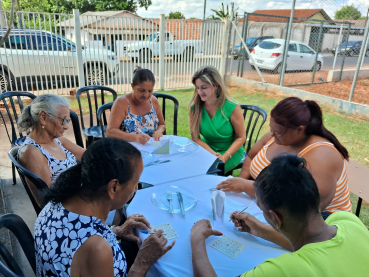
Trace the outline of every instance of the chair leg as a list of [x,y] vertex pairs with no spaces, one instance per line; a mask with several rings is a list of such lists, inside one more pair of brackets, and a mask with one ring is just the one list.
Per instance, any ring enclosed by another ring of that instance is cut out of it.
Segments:
[[16,185],[16,176],[15,167],[13,163],[12,164],[12,171],[13,181],[13,185]]
[[356,216],[359,217],[362,203],[362,198],[359,197],[356,211]]

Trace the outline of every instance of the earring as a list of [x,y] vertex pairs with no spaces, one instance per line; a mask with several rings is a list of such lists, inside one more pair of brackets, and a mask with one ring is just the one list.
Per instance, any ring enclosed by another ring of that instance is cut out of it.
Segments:
[[44,129],[46,127],[42,125],[42,129]]

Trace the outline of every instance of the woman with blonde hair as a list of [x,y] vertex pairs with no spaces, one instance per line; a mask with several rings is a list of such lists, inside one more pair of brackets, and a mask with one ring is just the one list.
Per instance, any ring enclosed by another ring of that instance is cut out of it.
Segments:
[[189,104],[190,124],[191,134],[192,140],[213,154],[219,159],[225,163],[225,173],[229,172],[239,164],[243,157],[244,153],[243,145],[246,139],[246,135],[243,116],[241,107],[231,98],[219,73],[215,67],[209,66],[204,66],[197,70],[192,78],[192,82],[195,87],[194,94]]

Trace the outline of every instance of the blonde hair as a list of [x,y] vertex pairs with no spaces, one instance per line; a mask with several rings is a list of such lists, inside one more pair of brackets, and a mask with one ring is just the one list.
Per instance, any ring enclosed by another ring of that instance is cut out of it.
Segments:
[[201,99],[197,91],[196,86],[196,80],[199,79],[209,84],[214,87],[219,87],[216,91],[216,95],[217,99],[216,104],[217,108],[221,106],[221,112],[226,119],[228,120],[225,116],[223,111],[223,107],[226,100],[236,103],[231,97],[218,71],[215,67],[211,66],[203,66],[197,70],[194,74],[192,78],[192,83],[195,87],[194,92],[189,104],[189,110],[190,126],[191,134],[196,138],[200,138],[199,134],[201,122],[202,112],[204,103]]

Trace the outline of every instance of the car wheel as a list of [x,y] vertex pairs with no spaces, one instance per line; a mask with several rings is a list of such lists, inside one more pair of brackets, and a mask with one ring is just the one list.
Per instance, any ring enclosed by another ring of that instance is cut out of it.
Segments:
[[87,68],[87,72],[86,77],[87,85],[104,85],[105,83],[105,78],[106,76],[104,67],[102,66],[103,65],[99,66],[92,65]]
[[233,58],[235,60],[239,59],[238,58],[238,56],[234,55]]
[[4,72],[0,71],[0,85],[1,93],[3,93],[9,90],[9,83],[10,83],[9,81],[8,74]]
[[151,50],[147,49],[143,49],[145,50],[140,50],[139,55],[139,62],[142,63],[150,63],[151,61],[152,55]]
[[349,50],[347,54],[347,56],[352,57],[354,54],[352,50]]
[[[317,63],[315,67],[315,71],[317,72],[321,70],[321,62],[319,61],[317,61]],[[314,65],[312,69],[311,71],[314,71]]]
[[366,49],[365,56],[368,57],[369,57],[369,48],[367,51]]
[[256,69],[254,65],[251,65],[251,69],[253,70],[257,70]]
[[194,60],[194,56],[193,49],[192,47],[187,47],[189,48],[186,48],[183,54],[183,59],[181,60],[189,62]]
[[[280,74],[281,74],[282,70],[282,63],[280,63],[273,71],[273,73]],[[286,67],[287,69],[287,65],[286,63]],[[286,73],[286,70],[285,71]]]

